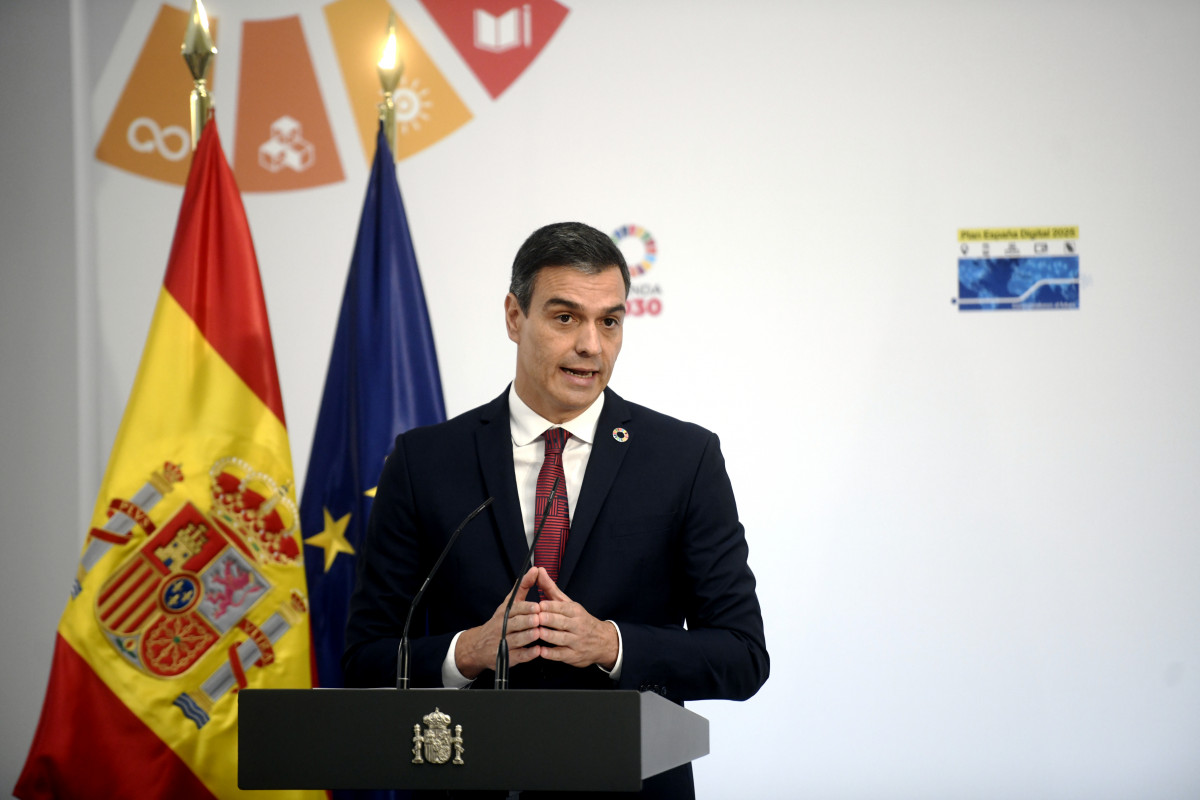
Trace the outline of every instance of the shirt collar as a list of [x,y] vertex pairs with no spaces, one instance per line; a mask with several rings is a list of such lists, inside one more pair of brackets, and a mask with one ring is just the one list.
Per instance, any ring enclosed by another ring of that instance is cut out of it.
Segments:
[[[555,425],[535,412],[519,398],[514,386],[510,384],[509,393],[510,426],[513,443],[518,446],[528,445],[541,438],[544,432]],[[603,408],[605,395],[602,391],[595,401],[578,416],[558,426],[568,431],[572,437],[587,443],[593,444],[600,414]]]

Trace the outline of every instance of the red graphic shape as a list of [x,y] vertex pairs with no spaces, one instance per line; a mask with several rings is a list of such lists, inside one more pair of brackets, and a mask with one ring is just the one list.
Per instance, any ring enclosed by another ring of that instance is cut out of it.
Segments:
[[550,40],[568,14],[568,9],[554,0],[477,0],[470,2],[459,0],[421,0],[422,4],[438,24],[494,100],[500,96],[528,67]]

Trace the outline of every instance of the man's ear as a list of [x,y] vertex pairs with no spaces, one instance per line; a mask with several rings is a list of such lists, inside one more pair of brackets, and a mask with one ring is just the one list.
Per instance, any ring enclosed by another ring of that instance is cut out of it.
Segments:
[[505,311],[505,321],[508,337],[514,342],[519,343],[522,323],[524,322],[525,316],[521,310],[516,296],[511,292],[506,295],[504,303]]

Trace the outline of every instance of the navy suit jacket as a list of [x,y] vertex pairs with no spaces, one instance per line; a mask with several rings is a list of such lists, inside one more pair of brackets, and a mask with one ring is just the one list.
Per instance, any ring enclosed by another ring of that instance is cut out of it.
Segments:
[[[570,529],[557,584],[597,619],[611,619],[620,626],[623,650],[621,676],[616,682],[596,666],[583,669],[541,659],[511,668],[511,688],[627,689],[657,692],[674,701],[749,698],[766,682],[769,664],[754,577],[747,563],[748,548],[716,434],[627,401],[608,389]],[[509,591],[529,551],[516,488],[507,391],[492,402],[437,425],[411,430],[398,437],[380,478],[351,604],[343,663],[347,686],[394,686],[399,636],[412,598],[460,520],[490,495],[495,502],[468,526],[427,590],[412,623],[411,685],[441,687],[441,666],[454,633],[486,622]],[[487,670],[472,685],[490,689],[494,674]],[[690,771],[686,793],[679,785],[661,796],[690,794]],[[629,433],[625,442],[612,435],[617,427]]]

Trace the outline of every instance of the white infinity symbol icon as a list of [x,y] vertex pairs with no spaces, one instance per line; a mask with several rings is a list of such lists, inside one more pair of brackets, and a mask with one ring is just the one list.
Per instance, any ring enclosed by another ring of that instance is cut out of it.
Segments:
[[[149,153],[156,150],[169,161],[179,161],[188,154],[190,147],[190,137],[188,132],[181,127],[173,125],[162,129],[154,119],[140,117],[132,121],[127,131],[127,141],[132,149],[140,153]],[[169,149],[166,140],[173,137],[178,140],[179,145],[177,149]],[[152,139],[140,140],[138,134],[143,129],[149,129]]]

